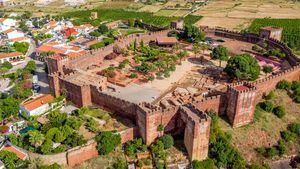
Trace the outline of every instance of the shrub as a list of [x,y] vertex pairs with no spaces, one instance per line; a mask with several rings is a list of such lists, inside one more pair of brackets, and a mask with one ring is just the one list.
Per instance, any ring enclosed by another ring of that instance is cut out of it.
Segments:
[[269,101],[265,101],[261,103],[260,106],[264,111],[268,112],[272,112],[273,108],[273,103]]
[[268,158],[272,158],[278,155],[279,155],[279,151],[274,147],[269,147],[271,148],[267,148],[266,151],[266,155]]
[[143,167],[143,162],[139,160],[136,165],[138,165],[136,166],[140,168]]
[[164,148],[167,149],[171,148],[174,144],[174,141],[172,136],[167,134],[168,135],[165,135],[158,139],[161,140],[164,145]]
[[203,161],[193,160],[192,163],[192,168],[195,169],[216,169],[216,167],[213,160],[211,159],[207,159]]
[[281,118],[286,114],[285,109],[283,106],[278,106],[274,108],[273,113],[279,118]]
[[277,148],[278,150],[278,152],[280,156],[284,155],[285,151],[286,153],[286,148],[285,144],[283,140],[279,140]]
[[292,90],[296,90],[296,89],[300,88],[300,81],[293,81],[291,87]]
[[112,133],[111,131],[103,131],[105,132],[101,132],[100,135],[96,136],[95,141],[96,139],[97,145],[97,147],[99,154],[104,155],[106,155],[113,151],[120,143],[121,145],[121,138],[119,134]]
[[300,123],[293,123],[291,124],[288,125],[288,130],[300,136]]
[[275,92],[273,91],[271,91],[266,97],[267,100],[271,100],[275,98]]
[[131,73],[129,77],[130,78],[132,79],[137,78],[137,74],[135,73]]
[[291,85],[291,83],[285,80],[282,80],[278,82],[276,86],[277,89],[290,90],[291,88],[292,83]]
[[263,66],[263,72],[267,74],[272,72],[273,71],[273,67],[268,65],[264,65],[266,66]]
[[13,66],[10,62],[6,61],[0,65],[0,67],[6,68],[7,69],[11,69]]
[[296,136],[296,134],[292,132],[288,131],[283,131],[279,134],[281,134],[282,139],[288,142],[291,141],[295,140]]
[[114,169],[127,169],[127,165],[125,160],[123,159],[118,158],[113,164],[112,167]]

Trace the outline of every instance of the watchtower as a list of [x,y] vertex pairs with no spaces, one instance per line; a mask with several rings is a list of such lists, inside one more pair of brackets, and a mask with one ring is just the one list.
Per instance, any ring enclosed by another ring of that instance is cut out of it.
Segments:
[[238,83],[240,84],[236,84],[228,86],[227,95],[228,103],[227,110],[226,112],[230,122],[234,128],[242,126],[248,124],[253,121],[253,119],[255,108],[256,87],[248,83]]
[[260,37],[265,38],[270,38],[275,39],[280,41],[282,36],[282,33],[283,29],[281,28],[274,27],[268,26],[270,27],[264,27],[260,29]]

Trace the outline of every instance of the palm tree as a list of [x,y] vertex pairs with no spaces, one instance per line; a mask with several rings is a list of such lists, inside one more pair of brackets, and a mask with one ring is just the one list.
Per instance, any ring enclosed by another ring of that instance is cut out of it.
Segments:
[[39,131],[29,131],[29,142],[30,142],[32,146],[36,147],[36,148],[42,145],[45,139],[44,135]]
[[203,43],[202,42],[199,46],[202,51],[202,54],[200,58],[201,63],[202,63],[204,58],[204,54],[205,50],[206,50],[210,47],[209,46]]
[[187,57],[188,54],[186,50],[182,51],[181,52],[177,54],[177,56],[180,60],[180,64],[182,60],[182,59],[186,57]]
[[177,42],[178,43],[175,43],[173,47],[172,47],[176,54],[181,48],[181,44]]
[[196,58],[198,57],[196,56],[200,53],[201,49],[199,43],[194,43],[194,44],[192,49],[194,53]]

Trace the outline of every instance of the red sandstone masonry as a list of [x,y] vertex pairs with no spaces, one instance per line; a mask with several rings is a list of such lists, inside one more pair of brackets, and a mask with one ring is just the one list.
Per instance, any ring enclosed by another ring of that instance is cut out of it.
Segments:
[[68,150],[67,155],[67,161],[69,166],[74,167],[76,165],[83,163],[83,162],[92,158],[94,158],[98,156],[98,152],[96,147],[97,145],[97,143],[93,140],[91,141],[89,141],[85,146]]

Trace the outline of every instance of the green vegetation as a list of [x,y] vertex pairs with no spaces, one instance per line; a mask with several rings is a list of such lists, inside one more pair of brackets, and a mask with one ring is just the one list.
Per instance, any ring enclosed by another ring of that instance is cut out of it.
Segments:
[[219,66],[221,66],[221,62],[223,61],[227,61],[229,58],[229,52],[227,48],[223,46],[220,45],[218,46],[212,50],[211,57],[211,58],[215,60],[219,60],[220,62]]
[[[75,19],[73,23],[76,25],[87,24],[85,23],[90,23],[94,26],[99,26],[101,21],[106,21],[125,20],[136,19],[148,24],[165,27],[168,27],[170,24],[170,22],[178,19],[177,17],[173,17],[155,16],[151,13],[143,12],[127,11],[123,9],[98,9],[94,10],[85,10],[68,12],[61,15],[64,17],[69,18],[73,18]],[[90,16],[91,12],[97,12],[98,14],[98,19],[94,20],[90,19]]]
[[158,139],[163,143],[165,149],[169,149],[170,148],[174,145],[174,141],[172,136],[167,134],[163,136]]
[[147,147],[143,142],[141,138],[139,138],[128,142],[126,142],[125,147],[125,154],[131,158],[136,158],[136,153],[139,152],[143,152],[147,151]]
[[185,17],[184,18],[184,23],[187,25],[191,25],[195,23],[201,19],[202,17],[203,16],[189,15]]
[[200,31],[201,30],[197,27],[193,25],[185,25],[184,30],[182,37],[186,39],[189,42],[195,42],[195,43],[199,42],[204,41],[205,37],[205,33]]
[[[8,138],[13,144],[23,148],[29,151],[38,153],[43,154],[48,154],[59,153],[65,151],[70,148],[82,145],[86,143],[86,141],[83,136],[78,134],[77,130],[81,126],[82,122],[79,117],[75,116],[68,117],[66,113],[63,113],[57,110],[51,112],[46,116],[50,121],[44,124],[41,124],[36,121],[36,117],[32,117],[30,118],[23,114],[24,118],[29,121],[28,127],[32,128],[29,131],[17,136],[11,133]],[[58,143],[61,144],[57,147],[52,147],[53,143]]]
[[26,52],[27,52],[29,47],[29,43],[25,42],[15,42],[13,45],[13,46],[15,50],[24,54],[26,54]]
[[295,81],[291,82],[284,80],[280,81],[279,81],[276,86],[277,89],[285,90],[291,93],[290,96],[296,103],[300,103],[300,81]]
[[35,35],[34,36],[34,40],[37,41],[42,41],[46,39],[50,38],[53,36],[51,34],[47,34],[39,33]]
[[111,44],[114,42],[114,39],[110,38],[107,38],[102,41],[98,43],[94,44],[90,46],[90,49],[95,49],[102,48]]
[[218,124],[218,119],[219,117],[213,112],[209,112],[209,116],[210,115],[212,119],[211,130],[211,134],[209,144],[209,157],[214,161],[214,165],[218,167],[232,168],[237,169],[245,169],[246,167],[246,163],[245,161],[240,154],[231,144],[231,135],[222,131]]
[[117,146],[121,144],[121,138],[119,134],[114,133],[110,131],[103,131],[105,132],[101,132],[95,139],[97,143],[97,147],[99,154],[103,155],[107,155],[113,151]]
[[14,153],[6,151],[0,151],[0,160],[4,163],[6,168],[9,169],[22,168],[26,168],[27,164],[26,161],[24,161],[18,158]]
[[231,57],[228,62],[225,69],[224,70],[229,76],[233,78],[237,78],[239,80],[255,80],[259,77],[260,71],[260,67],[257,60],[251,56],[247,54],[243,54],[239,55],[234,56],[236,57]]
[[272,26],[279,27],[283,28],[283,35],[282,39],[288,46],[297,50],[300,50],[300,28],[299,30],[300,24],[300,19],[273,19],[266,18],[262,19],[255,19],[252,23],[248,29],[248,31],[255,33],[258,33],[260,28],[267,26]]
[[215,165],[213,160],[211,159],[207,159],[202,161],[198,161],[196,160],[192,161],[192,165],[193,169],[217,169],[217,167]]
[[296,139],[299,139],[296,141],[299,145],[300,133],[300,124],[298,123],[292,123],[288,125],[287,130],[282,131],[280,132],[281,138],[278,142],[277,145],[274,145],[266,148],[262,147],[256,149],[257,152],[268,158],[272,158],[278,156],[283,156],[286,152],[287,151],[286,144],[289,142],[295,142]]
[[273,109],[273,113],[279,118],[284,118],[282,117],[286,114],[285,109],[283,106],[278,106]]

